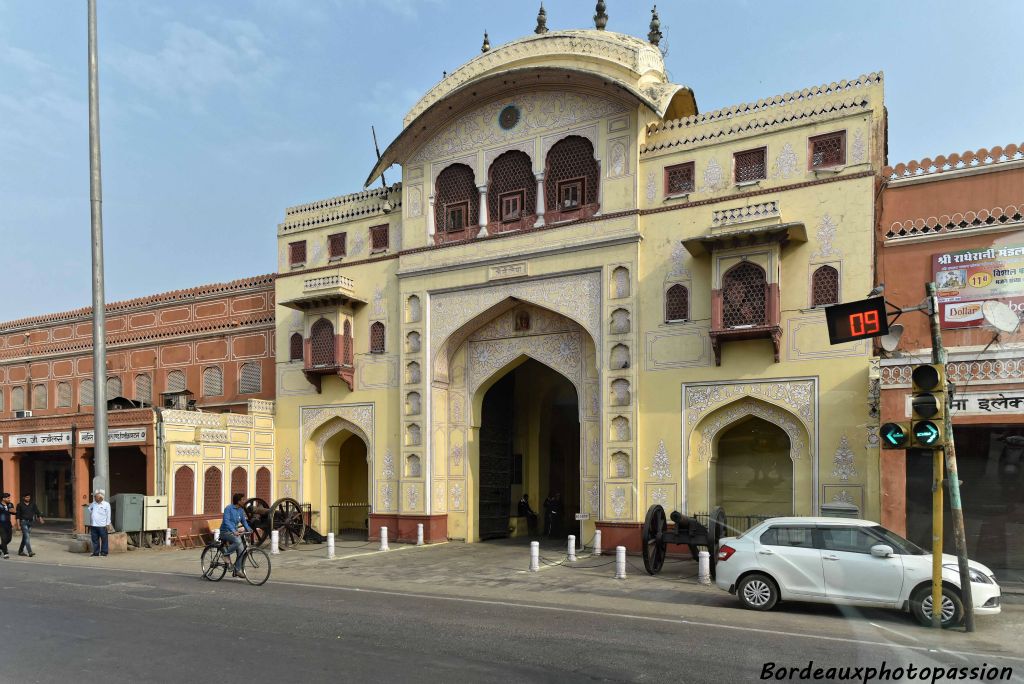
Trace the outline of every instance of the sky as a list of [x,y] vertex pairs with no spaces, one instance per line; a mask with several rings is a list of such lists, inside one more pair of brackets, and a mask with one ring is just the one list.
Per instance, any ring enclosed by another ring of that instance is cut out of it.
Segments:
[[[277,226],[288,206],[360,190],[375,158],[370,128],[374,124],[382,150],[399,133],[403,114],[443,75],[478,54],[485,28],[493,48],[533,32],[538,2],[534,0],[145,0],[98,0],[106,294],[107,302],[275,271]],[[700,112],[884,70],[890,163],[1024,141],[1024,56],[1015,37],[1024,20],[1024,2],[776,0],[662,1],[659,10],[671,79],[693,88]],[[0,0],[0,277],[4,282],[0,321],[77,308],[91,302],[86,3],[82,0]],[[650,13],[647,2],[607,0],[610,30],[646,37]],[[546,0],[549,29],[592,28],[593,0]]]

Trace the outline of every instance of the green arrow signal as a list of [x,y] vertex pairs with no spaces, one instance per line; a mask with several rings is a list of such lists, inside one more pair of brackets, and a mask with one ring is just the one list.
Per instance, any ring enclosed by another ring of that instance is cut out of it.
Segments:
[[930,445],[937,441],[939,436],[939,431],[935,424],[929,421],[922,421],[916,425],[914,434],[916,439],[923,444]]
[[893,445],[897,445],[901,443],[905,437],[904,433],[897,427],[895,428],[890,428],[885,435],[885,439]]

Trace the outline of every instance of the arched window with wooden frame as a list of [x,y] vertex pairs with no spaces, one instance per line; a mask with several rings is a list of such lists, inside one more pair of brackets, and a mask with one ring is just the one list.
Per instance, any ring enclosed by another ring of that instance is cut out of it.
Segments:
[[370,325],[370,353],[385,353],[385,327],[382,322],[376,321]]
[[223,395],[223,370],[218,366],[211,366],[203,369],[202,380],[202,391],[204,397],[215,397]]
[[272,497],[271,486],[271,471],[266,467],[261,467],[256,471],[255,484],[255,496],[267,502],[271,502]]
[[839,272],[835,267],[828,265],[821,265],[813,272],[811,281],[811,307],[818,307],[831,305],[839,303]]
[[32,410],[44,410],[48,408],[48,392],[47,385],[43,384],[38,384],[33,387],[32,398]]
[[333,325],[326,319],[322,318],[313,323],[310,330],[311,362],[312,367],[323,366],[332,366],[336,364],[335,347],[335,337]]
[[562,219],[592,216],[598,209],[598,192],[599,172],[598,163],[594,156],[593,144],[585,137],[570,135],[553,145],[547,155],[544,181],[545,193],[546,221],[550,222]]
[[221,504],[223,499],[222,484],[222,474],[220,468],[213,466],[209,466],[205,471],[204,475],[203,498],[203,514],[209,516],[216,515],[222,512]]
[[493,232],[532,227],[536,216],[537,184],[533,169],[532,161],[528,154],[519,150],[510,150],[498,156],[492,163],[488,171],[487,203],[488,207],[488,231]]
[[666,290],[665,299],[665,322],[679,322],[689,320],[689,294],[688,290],[684,285],[678,284],[674,284]]
[[194,489],[195,481],[194,472],[190,466],[181,466],[175,471],[174,482],[174,509],[173,514],[176,516],[189,516],[194,515]]
[[299,361],[303,360],[303,338],[301,333],[295,332],[289,337],[289,361]]
[[234,468],[231,473],[230,488],[230,493],[232,497],[236,494],[241,493],[244,497],[248,497],[248,475],[245,468],[240,466]]
[[342,347],[342,364],[346,366],[352,366],[354,355],[354,345],[351,322],[346,319],[343,324]]
[[724,275],[722,281],[722,327],[729,328],[761,326],[767,324],[767,281],[765,272],[759,265],[746,261],[731,267]]
[[473,170],[465,164],[452,164],[440,172],[435,183],[435,198],[434,211],[436,240],[440,242],[449,239],[462,239],[474,233],[469,233],[468,230],[479,225],[480,199]]
[[141,373],[136,375],[135,380],[135,399],[146,404],[152,404],[152,377],[146,373]]
[[165,391],[170,393],[175,392],[182,392],[186,390],[186,380],[185,373],[180,370],[170,370],[166,376],[166,387]]
[[241,365],[239,369],[239,394],[259,394],[262,390],[262,368],[260,362],[252,361]]

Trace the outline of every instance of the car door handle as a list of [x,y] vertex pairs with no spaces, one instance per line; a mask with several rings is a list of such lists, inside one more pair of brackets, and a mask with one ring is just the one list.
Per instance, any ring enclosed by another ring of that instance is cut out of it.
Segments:
[[768,549],[763,549],[759,551],[760,554],[767,555],[773,555],[774,553],[772,550]]
[[835,555],[825,555],[827,556],[822,556],[823,560],[838,561],[839,557]]

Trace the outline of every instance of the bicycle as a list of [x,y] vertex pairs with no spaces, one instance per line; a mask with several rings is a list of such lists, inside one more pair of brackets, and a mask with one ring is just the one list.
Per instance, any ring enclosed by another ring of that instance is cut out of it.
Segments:
[[[261,549],[249,545],[248,538],[251,532],[239,533],[243,548],[239,552],[243,578],[251,585],[258,586],[263,585],[269,578],[271,571],[271,562],[267,553]],[[228,545],[225,539],[207,544],[201,556],[201,567],[203,577],[210,581],[218,581],[222,579],[228,570],[234,567],[232,560],[224,551]]]

